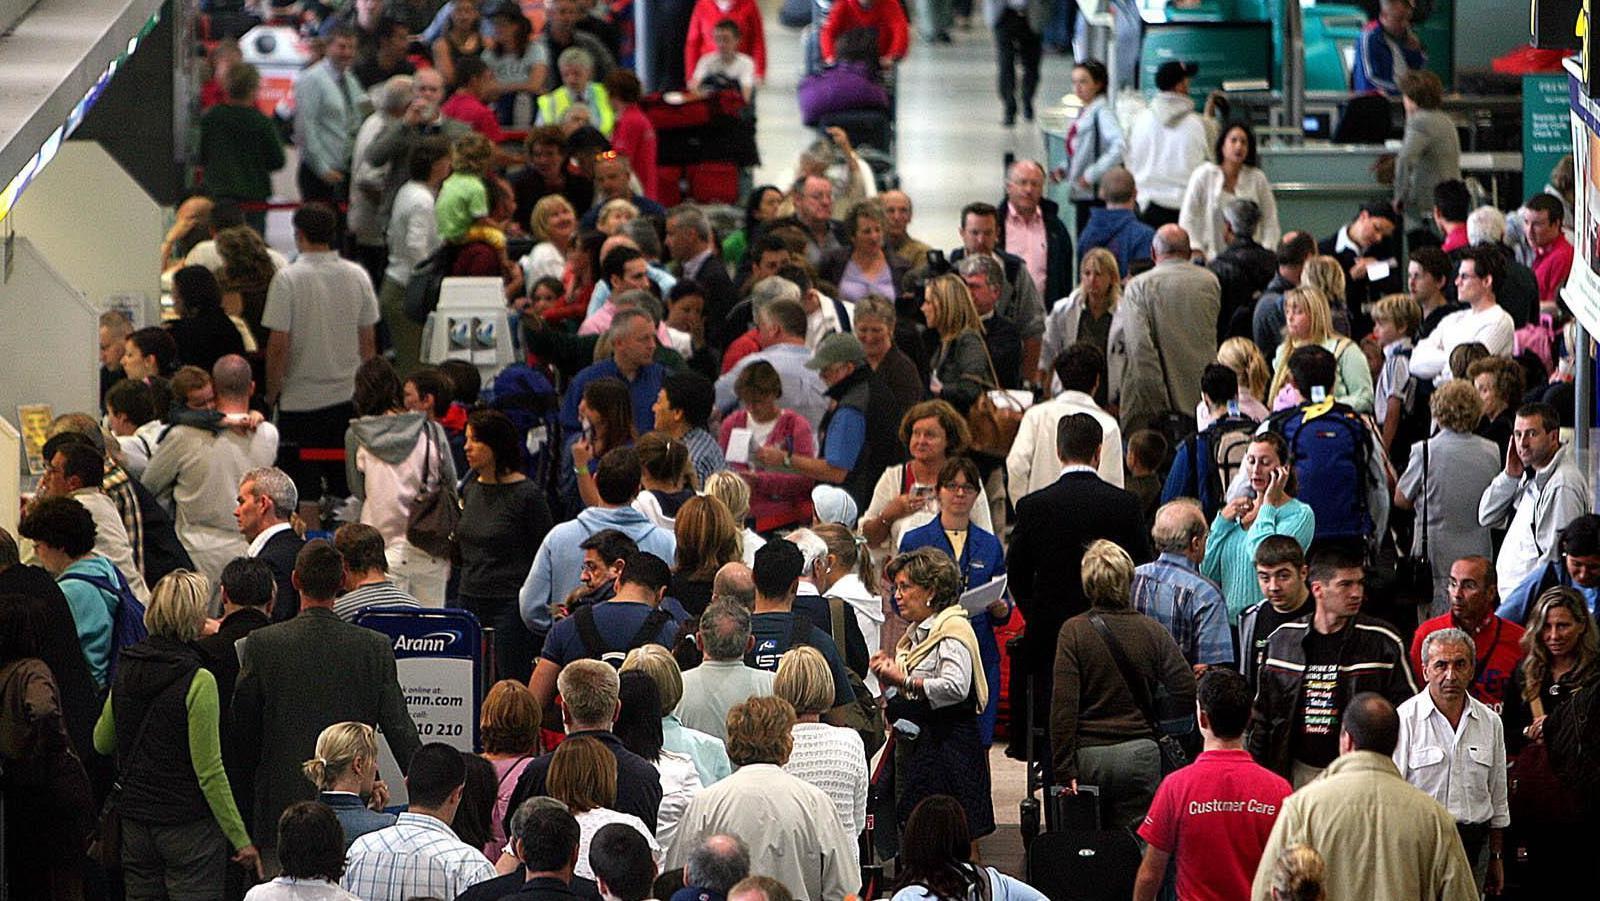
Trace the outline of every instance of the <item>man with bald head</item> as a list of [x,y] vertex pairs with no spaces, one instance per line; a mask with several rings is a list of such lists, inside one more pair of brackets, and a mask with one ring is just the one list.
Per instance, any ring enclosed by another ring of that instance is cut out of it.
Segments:
[[1165,504],[1157,511],[1151,538],[1159,556],[1155,561],[1136,567],[1132,587],[1132,608],[1155,619],[1171,633],[1197,677],[1215,665],[1233,666],[1235,662],[1225,600],[1220,586],[1198,572],[1205,553],[1208,531],[1207,520],[1199,504],[1192,499],[1180,498]]
[[1216,324],[1220,308],[1220,284],[1213,272],[1192,263],[1189,235],[1174,223],[1159,228],[1150,246],[1156,266],[1128,282],[1110,328],[1108,360],[1110,403],[1119,407],[1124,435],[1146,427],[1164,413],[1175,412],[1187,415],[1196,408],[1200,398],[1199,387],[1205,366],[1214,359],[1217,348]]
[[888,252],[906,264],[909,269],[918,269],[925,265],[931,246],[908,235],[908,229],[915,213],[911,199],[903,190],[893,189],[879,194],[879,200],[882,205],[887,223],[887,229],[885,239]]
[[255,387],[250,366],[243,357],[230,354],[219,358],[211,371],[216,407],[222,418],[216,427],[175,424],[152,456],[142,478],[144,486],[159,498],[170,500],[174,508],[177,535],[198,570],[217,586],[224,566],[233,558],[246,555],[248,544],[240,533],[234,515],[237,487],[247,471],[274,464],[279,441],[277,429],[270,423],[253,424],[249,403]]
[[1047,307],[1071,292],[1072,258],[1070,233],[1060,217],[1057,203],[1043,195],[1046,182],[1044,166],[1034,160],[1022,158],[1008,168],[1005,189],[1006,197],[998,207],[998,243],[1005,251],[1020,257]]
[[682,725],[726,740],[726,718],[729,710],[751,697],[772,695],[775,673],[745,665],[745,654],[754,647],[750,624],[751,608],[741,603],[748,592],[749,604],[753,606],[755,589],[750,568],[741,563],[729,563],[717,574],[712,602],[701,615],[697,640],[703,656],[702,664],[682,672],[684,691],[676,712]]

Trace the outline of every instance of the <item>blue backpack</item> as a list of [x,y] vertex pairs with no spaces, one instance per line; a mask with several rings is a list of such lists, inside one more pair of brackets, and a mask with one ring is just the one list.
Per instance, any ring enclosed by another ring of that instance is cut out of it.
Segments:
[[523,471],[531,479],[548,488],[552,484],[558,449],[560,396],[548,378],[539,370],[524,363],[514,363],[497,373],[485,394],[489,406],[504,413],[512,422],[522,439]]
[[1370,454],[1370,434],[1361,417],[1345,404],[1336,403],[1326,412],[1307,421],[1304,406],[1281,411],[1269,419],[1269,428],[1283,437],[1288,445],[1299,487],[1298,495],[1315,512],[1315,538],[1368,538],[1375,528],[1367,504],[1367,477]]
[[113,633],[108,662],[108,677],[115,679],[122,649],[145,640],[149,636],[144,623],[145,607],[137,598],[120,570],[113,569],[116,575],[115,584],[103,577],[84,573],[63,573],[60,578],[87,583],[103,593],[117,597],[116,608],[113,615]]

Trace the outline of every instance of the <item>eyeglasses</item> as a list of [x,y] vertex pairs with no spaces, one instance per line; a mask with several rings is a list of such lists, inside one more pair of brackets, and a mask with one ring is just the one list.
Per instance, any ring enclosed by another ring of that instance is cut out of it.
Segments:
[[958,496],[972,495],[976,495],[978,491],[978,487],[965,483],[947,483],[940,486],[942,490],[946,490]]

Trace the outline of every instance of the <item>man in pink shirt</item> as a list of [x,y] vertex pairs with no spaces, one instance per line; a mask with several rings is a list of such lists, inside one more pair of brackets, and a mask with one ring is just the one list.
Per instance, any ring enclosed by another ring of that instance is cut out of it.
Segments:
[[1288,781],[1255,763],[1243,745],[1242,736],[1249,719],[1252,698],[1245,677],[1231,669],[1211,668],[1198,683],[1197,702],[1204,749],[1194,762],[1165,778],[1138,833],[1148,844],[1136,881],[1133,901],[1154,901],[1173,855],[1177,855],[1177,896],[1188,901],[1227,901],[1249,897],[1256,870],[1284,800],[1293,791]]
[[998,242],[1001,249],[1021,258],[1047,308],[1054,302],[1066,296],[1071,287],[1071,238],[1054,201],[1044,198],[1045,174],[1042,166],[1034,160],[1018,160],[1007,170],[1006,199],[999,207]]
[[1563,210],[1560,200],[1548,194],[1540,193],[1527,200],[1522,213],[1525,234],[1535,254],[1532,266],[1538,286],[1539,299],[1541,303],[1554,301],[1568,277],[1573,261],[1574,249],[1562,232]]

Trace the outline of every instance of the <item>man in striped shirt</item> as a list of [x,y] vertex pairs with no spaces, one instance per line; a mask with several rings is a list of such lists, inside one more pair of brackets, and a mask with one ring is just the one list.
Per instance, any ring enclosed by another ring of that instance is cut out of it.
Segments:
[[1204,558],[1208,529],[1201,506],[1194,499],[1180,498],[1163,505],[1156,514],[1152,537],[1159,554],[1158,560],[1136,567],[1132,588],[1134,608],[1161,623],[1173,637],[1198,678],[1210,666],[1235,664],[1225,601],[1219,585],[1199,573],[1199,563]]
[[402,607],[419,608],[421,603],[388,578],[384,539],[374,527],[360,523],[348,523],[337,529],[334,538],[335,548],[343,559],[345,572],[344,583],[345,593],[333,604],[333,611],[342,621],[351,622],[363,610],[375,607]]
[[347,867],[341,883],[344,889],[367,901],[403,901],[419,897],[454,898],[473,885],[496,877],[496,872],[481,850],[461,842],[450,827],[463,793],[467,770],[461,752],[441,742],[423,745],[412,757],[406,780],[411,805],[392,826],[360,836],[347,850]]

